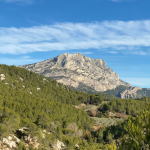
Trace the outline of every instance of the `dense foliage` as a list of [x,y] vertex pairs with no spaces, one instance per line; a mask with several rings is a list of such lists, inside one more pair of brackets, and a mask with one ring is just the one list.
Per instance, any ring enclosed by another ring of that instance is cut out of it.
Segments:
[[137,91],[137,94],[140,95],[142,96],[140,97],[144,97],[146,95],[148,97],[150,97],[150,89],[142,88],[142,89]]
[[[117,150],[113,140],[119,141],[118,148],[122,149],[120,145],[129,145],[128,149],[131,149],[133,143],[135,149],[142,148],[142,143],[144,142],[144,146],[148,146],[149,134],[149,129],[147,129],[148,133],[145,135],[145,128],[149,128],[149,112],[147,110],[140,115],[140,113],[145,109],[145,100],[150,101],[150,98],[143,97],[142,99],[126,99],[122,100],[113,96],[98,93],[94,94],[84,93],[86,92],[75,91],[62,84],[58,83],[54,80],[45,78],[45,77],[18,67],[12,66],[0,65],[0,75],[4,74],[6,79],[0,80],[0,137],[1,139],[11,133],[16,134],[20,139],[22,135],[18,134],[18,128],[27,127],[25,134],[31,134],[32,137],[36,136],[40,145],[39,149],[43,150],[51,147],[56,141],[56,139],[63,141],[66,146],[66,150],[72,150],[77,149],[76,144],[78,144],[81,150]],[[89,117],[86,112],[81,109],[76,109],[73,105],[77,105],[83,103],[97,105],[99,112],[100,112],[97,117],[103,117],[101,116],[109,117],[108,112],[119,113],[135,116],[139,115],[139,118],[130,118],[129,120],[108,118],[95,118],[101,121],[106,121],[106,123],[101,125],[104,126],[97,131],[93,129],[95,123],[94,120]],[[22,150],[26,148],[21,141],[18,146],[18,150]],[[134,140],[125,140],[121,139],[122,133],[126,137],[130,137]],[[41,138],[44,130],[46,129],[45,138]],[[144,138],[144,141],[140,141],[141,138]],[[133,138],[134,134],[137,138]],[[33,149],[32,145],[29,149]],[[102,103],[104,99],[106,101]],[[142,123],[144,119],[145,123]]]
[[140,113],[140,112],[144,110],[145,106],[145,102],[144,101],[139,99],[140,100],[128,99],[116,99],[118,100],[113,100],[108,103],[104,104],[100,106],[99,110],[103,112],[109,111],[123,113],[129,115],[135,116]]
[[120,97],[120,93],[123,91],[128,90],[130,87],[125,86],[121,85],[119,86],[114,89],[105,91],[106,92],[102,92],[105,94],[109,94],[113,95],[117,97]]
[[98,93],[95,89],[89,86],[88,86],[85,84],[81,82],[79,82],[79,84],[77,88],[70,86],[69,87],[75,91],[81,91],[86,92],[91,94],[96,93]]
[[[101,103],[103,101],[103,97],[101,94],[95,95],[97,94],[92,94],[92,95],[88,93],[78,91],[74,91],[66,86],[51,79],[46,78],[46,79],[42,76],[32,72],[28,71],[25,69],[20,68],[13,66],[0,65],[0,72],[4,74],[5,74],[6,78],[3,82],[5,82],[2,84],[10,83],[6,86],[12,87],[16,87],[17,90],[25,91],[29,93],[30,92],[32,92],[32,94],[37,96],[43,98],[49,99],[51,101],[55,101],[67,104],[74,104],[72,105],[83,103],[92,103],[93,97],[95,97],[98,99],[95,101],[99,100],[101,101],[97,103]],[[37,88],[40,88],[40,90],[37,90]],[[21,82],[19,81],[24,80]]]
[[5,76],[6,79],[1,82],[0,87],[0,106],[8,108],[19,114],[22,119],[27,118],[34,123],[38,125],[39,125],[40,119],[40,118],[45,117],[49,118],[49,121],[58,121],[64,126],[68,124],[66,123],[72,122],[76,122],[78,125],[80,127],[86,124],[92,125],[94,123],[93,122],[84,111],[75,109],[74,107],[70,105],[66,105],[66,103],[69,104],[73,104],[80,103],[83,101],[87,101],[84,99],[84,93],[76,92],[76,93],[70,89],[65,86],[62,85],[53,80],[48,79],[42,80],[45,78],[42,76],[40,76],[32,72],[30,72],[24,69],[18,68],[14,66],[10,66],[12,67],[1,65],[3,66],[0,66],[1,71],[6,77]]
[[118,149],[121,150],[149,150],[150,148],[150,105],[148,102],[146,108],[141,114],[137,115],[139,116],[134,117],[130,116],[130,117],[127,124],[125,128],[126,130],[126,134],[123,134],[122,138],[121,139],[117,141]]
[[[86,131],[90,132],[93,130],[94,120],[89,117],[85,111],[76,109],[72,104],[89,103],[99,105],[103,100],[103,96],[100,94],[90,94],[83,92],[78,91],[74,91],[69,88],[68,87],[56,82],[55,80],[45,78],[45,77],[18,67],[12,66],[0,65],[0,75],[5,75],[5,79],[0,82],[0,139],[11,133],[18,134],[18,129],[23,127],[27,128],[26,134],[29,133],[33,136],[38,137],[38,141],[41,143],[40,148],[43,149],[52,145],[55,139],[59,139],[64,142],[69,150],[74,149],[76,144],[79,144],[81,148],[85,150],[98,149],[105,147],[109,149],[109,147],[115,149],[115,145],[106,145],[100,144],[94,141],[95,137],[91,138],[86,136]],[[46,134],[46,138],[44,139],[41,138],[41,131],[44,130],[52,134]],[[19,150],[24,149],[24,146],[20,143],[18,146]],[[86,141],[90,138],[90,142]]]

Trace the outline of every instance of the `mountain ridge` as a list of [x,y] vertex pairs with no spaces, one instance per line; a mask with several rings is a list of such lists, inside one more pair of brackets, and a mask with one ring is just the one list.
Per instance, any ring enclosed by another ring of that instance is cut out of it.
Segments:
[[22,65],[18,67],[29,69],[27,70],[29,70],[37,73],[46,77],[52,78],[58,81],[59,82],[71,87],[78,88],[80,82],[90,87],[99,92],[103,92],[109,90],[115,89],[117,86],[122,85],[129,87],[131,87],[131,85],[119,79],[119,78],[118,74],[114,72],[111,68],[107,67],[105,61],[101,59],[92,59],[83,55],[80,54],[82,53],[68,54],[70,53],[65,53],[58,56],[38,63],[27,65]]
[[90,93],[96,93],[100,92],[104,94],[110,94],[118,97],[123,99],[128,98],[140,98],[144,96],[150,96],[150,90],[145,88],[134,87],[129,83],[125,82],[120,79],[118,74],[114,72],[111,68],[107,67],[105,61],[101,59],[94,59],[85,56],[80,53],[71,54],[67,53],[65,53],[50,59],[37,63],[26,65],[22,65],[18,67],[24,68],[30,71],[32,71],[41,75],[43,75],[48,78],[51,78],[62,84],[66,85],[74,90],[78,90]]

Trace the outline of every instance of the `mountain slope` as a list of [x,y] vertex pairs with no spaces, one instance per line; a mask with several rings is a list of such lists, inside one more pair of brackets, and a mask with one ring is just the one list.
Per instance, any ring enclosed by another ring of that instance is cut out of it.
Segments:
[[59,82],[71,87],[73,87],[76,89],[82,89],[81,85],[85,85],[87,89],[91,88],[91,90],[100,92],[114,89],[118,86],[122,85],[128,87],[132,86],[131,85],[119,79],[119,76],[112,70],[108,67],[106,65],[105,61],[101,59],[93,59],[84,56],[79,53],[71,54],[65,53],[54,58],[41,62],[29,65],[18,66],[27,69],[37,73],[46,77],[52,78],[58,81]]
[[[65,86],[51,79],[47,79],[43,76],[36,74],[25,69],[12,66],[0,65],[0,138],[0,148],[5,149],[3,146],[2,141],[8,141],[6,138],[1,141],[2,138],[11,135],[11,136],[15,134],[18,138],[22,136],[24,137],[23,141],[28,134],[24,131],[23,135],[18,134],[18,129],[27,128],[30,138],[36,137],[36,142],[40,143],[40,149],[49,149],[52,142],[59,138],[63,141],[71,140],[67,135],[71,132],[75,135],[72,137],[72,142],[76,137],[76,144],[80,141],[79,136],[83,137],[83,134],[87,128],[91,128],[94,124],[94,121],[89,117],[85,111],[76,109],[72,104],[81,104],[81,96],[85,102],[87,96],[91,96],[88,93],[76,92]],[[75,132],[66,128],[71,124],[75,126],[78,132]],[[47,137],[44,138],[42,131],[47,131],[52,134],[44,135]],[[17,149],[21,150],[24,148],[19,148]],[[33,142],[29,141],[28,144]]]
[[[82,103],[81,99],[79,98],[82,97],[86,102],[86,99],[89,99],[90,94],[81,92],[76,92],[65,86],[61,84],[56,82],[55,80],[47,79],[43,76],[36,74],[25,69],[20,68],[13,66],[0,65],[0,76],[5,78],[0,78],[0,99],[1,99],[0,103],[2,107],[5,106],[9,108],[13,108],[13,110],[17,112],[21,115],[30,119],[31,116],[32,121],[36,122],[36,120],[38,116],[38,114],[48,112],[51,117],[52,120],[58,120],[57,117],[63,122],[63,120],[68,117],[63,116],[63,114],[67,116],[69,111],[68,109],[73,109],[74,115],[76,110],[75,108],[70,105],[74,104],[73,105]],[[33,116],[34,112],[30,112],[30,107],[31,107],[33,106],[37,116]],[[64,109],[68,110],[65,113]],[[30,115],[28,114],[31,113]],[[63,117],[60,116],[62,115]]]
[[[118,129],[118,126],[113,126],[109,128],[104,128],[100,130],[92,132],[93,130],[94,121],[88,116],[86,112],[80,109],[76,109],[72,104],[79,104],[84,102],[88,103],[100,101],[104,98],[101,94],[91,94],[83,92],[78,91],[74,91],[69,88],[61,83],[57,83],[55,80],[49,79],[35,73],[22,68],[20,68],[13,66],[0,65],[0,138],[0,149],[7,149],[11,150],[14,149],[18,150],[35,149],[53,149],[56,145],[56,143],[60,143],[61,140],[64,144],[66,149],[70,149],[74,150],[79,148],[85,150],[108,149],[108,147],[116,146],[111,144],[117,132],[117,139],[122,134],[122,130]],[[111,108],[116,109],[114,110],[122,111],[122,107],[118,107],[115,102],[119,102],[117,105],[125,101],[117,99],[118,100],[113,100],[109,103],[104,103],[102,108],[106,111]],[[111,141],[108,145],[108,140],[110,131],[112,135],[111,137]],[[140,104],[142,101],[131,100]],[[114,107],[104,107],[109,105],[113,104]],[[131,106],[133,109],[135,105],[126,105]],[[141,110],[143,106],[140,105]],[[120,127],[122,128],[123,123]]]
[[[103,96],[100,94],[91,94],[83,92],[78,91],[74,91],[69,88],[61,83],[57,83],[55,80],[49,79],[35,73],[22,68],[19,68],[14,66],[0,65],[0,138],[0,149],[17,150],[24,150],[47,149],[52,149],[56,148],[57,144],[63,142],[66,149],[70,149],[74,150],[80,148],[85,150],[108,149],[108,147],[114,147],[114,144],[108,144],[105,137],[100,135],[102,143],[96,140],[99,138],[99,133],[97,134],[93,133],[94,120],[88,116],[86,112],[81,109],[77,109],[71,104],[79,104],[84,102],[88,103],[89,102],[98,101],[103,99]],[[108,131],[104,128],[103,132],[107,133]]]

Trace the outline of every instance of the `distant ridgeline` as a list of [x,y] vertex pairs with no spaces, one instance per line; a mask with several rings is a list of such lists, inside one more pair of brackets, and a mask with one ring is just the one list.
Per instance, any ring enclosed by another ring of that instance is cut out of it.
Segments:
[[150,97],[150,89],[146,88],[132,87],[121,86],[123,85],[119,86],[112,90],[108,90],[104,92],[102,92],[102,93],[114,95],[115,96],[123,99],[130,98],[141,98],[145,96],[148,97]]

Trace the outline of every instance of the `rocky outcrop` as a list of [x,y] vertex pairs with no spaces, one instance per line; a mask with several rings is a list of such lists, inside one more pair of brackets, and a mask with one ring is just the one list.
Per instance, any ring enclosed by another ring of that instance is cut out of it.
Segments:
[[128,87],[132,85],[121,80],[120,81],[118,74],[108,67],[106,65],[105,61],[101,59],[93,59],[84,56],[79,53],[71,54],[65,53],[54,58],[41,62],[33,64],[20,66],[19,67],[25,68],[29,70],[37,73],[46,77],[54,79],[61,83],[75,88],[79,88],[80,83],[92,88],[97,91],[105,91],[113,89],[120,85],[128,86]]
[[60,150],[64,148],[62,147],[65,147],[64,143],[60,142],[62,141],[57,140],[55,144],[53,145],[53,149],[56,150]]
[[1,81],[5,80],[5,75],[4,74],[0,74],[0,77]]
[[123,85],[119,86],[116,88],[112,90],[108,90],[102,93],[104,94],[108,95],[107,94],[113,95],[120,98],[124,99],[129,98],[141,98],[145,96],[148,97],[150,97],[150,89],[137,87],[130,87],[122,86]]
[[150,97],[150,89],[147,88],[133,87],[129,89],[121,92],[120,95],[120,96],[122,99],[129,98],[141,98],[145,96],[148,97]]
[[132,87],[128,90],[126,90],[120,93],[120,97],[123,99],[130,98],[139,98],[139,95],[137,93],[138,90],[142,90],[142,88],[138,87]]
[[21,142],[20,141],[20,139],[18,139],[15,135],[11,135],[6,138],[3,138],[1,142],[0,140],[0,150],[2,149],[3,150],[9,150],[13,149],[17,147],[17,143]]

